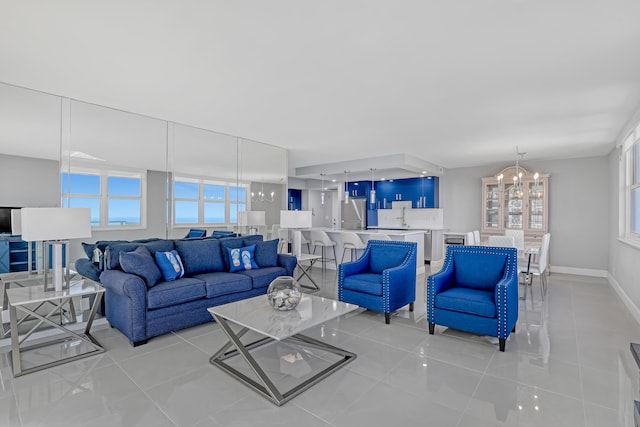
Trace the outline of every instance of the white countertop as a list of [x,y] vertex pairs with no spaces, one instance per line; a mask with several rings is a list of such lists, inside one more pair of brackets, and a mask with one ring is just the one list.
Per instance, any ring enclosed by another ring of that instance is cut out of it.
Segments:
[[315,227],[308,229],[303,229],[303,231],[318,230],[324,231],[328,233],[354,232],[357,234],[386,234],[392,236],[402,236],[416,234],[423,234],[426,230],[408,230],[386,229],[372,229],[362,230],[340,229],[335,229],[327,227]]

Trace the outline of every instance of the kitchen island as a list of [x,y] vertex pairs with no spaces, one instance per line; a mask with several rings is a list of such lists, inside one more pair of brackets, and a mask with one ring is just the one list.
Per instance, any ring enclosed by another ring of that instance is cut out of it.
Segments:
[[[388,235],[391,240],[414,242],[417,244],[417,259],[416,274],[425,274],[424,258],[425,244],[425,230],[404,230],[382,229],[354,230],[348,230],[320,227],[302,230],[306,239],[310,241],[310,234],[311,230],[321,230],[326,232],[332,241],[336,242],[335,251],[338,265],[343,253],[343,248],[341,236],[344,232],[353,232],[357,234],[365,244],[370,240],[376,240],[376,236],[383,234]],[[331,269],[335,269],[335,265],[331,262],[327,262],[326,266]],[[350,261],[350,250],[345,256],[345,262]],[[326,256],[332,256],[331,251],[329,250]],[[357,256],[361,255],[362,251],[357,251]],[[313,251],[313,245],[311,245],[311,251]]]

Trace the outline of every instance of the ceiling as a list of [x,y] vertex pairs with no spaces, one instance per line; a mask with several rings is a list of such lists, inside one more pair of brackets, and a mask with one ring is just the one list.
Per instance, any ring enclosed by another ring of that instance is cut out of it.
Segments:
[[514,161],[516,147],[528,153],[526,159],[550,159],[606,155],[640,104],[640,2],[619,0],[498,0],[204,1],[95,1],[4,1],[0,5],[0,81],[67,97],[243,137],[288,148],[291,171],[365,158],[408,156],[438,167],[454,168]]

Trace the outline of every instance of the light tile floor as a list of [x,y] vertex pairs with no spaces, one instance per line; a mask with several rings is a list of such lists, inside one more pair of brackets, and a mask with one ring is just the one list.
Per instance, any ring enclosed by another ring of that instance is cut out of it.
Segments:
[[[93,333],[107,348],[107,353],[13,379],[7,349],[0,347],[0,425],[15,426],[299,426],[423,425],[434,426],[631,426],[633,399],[639,396],[640,373],[629,351],[629,342],[640,342],[640,329],[605,279],[555,274],[549,276],[549,293],[543,302],[536,281],[526,301],[521,301],[517,331],[509,340],[504,354],[489,339],[439,327],[434,336],[428,335],[425,317],[424,276],[418,278],[418,301],[412,314],[406,308],[397,312],[387,326],[381,314],[361,310],[310,330],[308,334],[357,353],[356,360],[283,406],[278,408],[208,362],[209,357],[225,340],[217,324],[211,323],[155,338],[134,349],[119,332],[103,325]],[[309,355],[304,364],[285,375],[278,356],[292,349],[278,345],[263,350],[265,365],[278,382],[286,385],[322,361],[323,355]],[[321,284],[319,295],[336,298],[336,272],[314,269],[313,275]]]

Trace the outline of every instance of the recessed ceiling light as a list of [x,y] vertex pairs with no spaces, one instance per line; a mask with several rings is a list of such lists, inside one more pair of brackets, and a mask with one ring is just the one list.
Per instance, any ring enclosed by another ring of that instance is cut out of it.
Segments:
[[336,179],[333,179],[330,181],[335,182],[336,182]]
[[424,171],[423,169],[422,174],[427,174],[427,171]]

